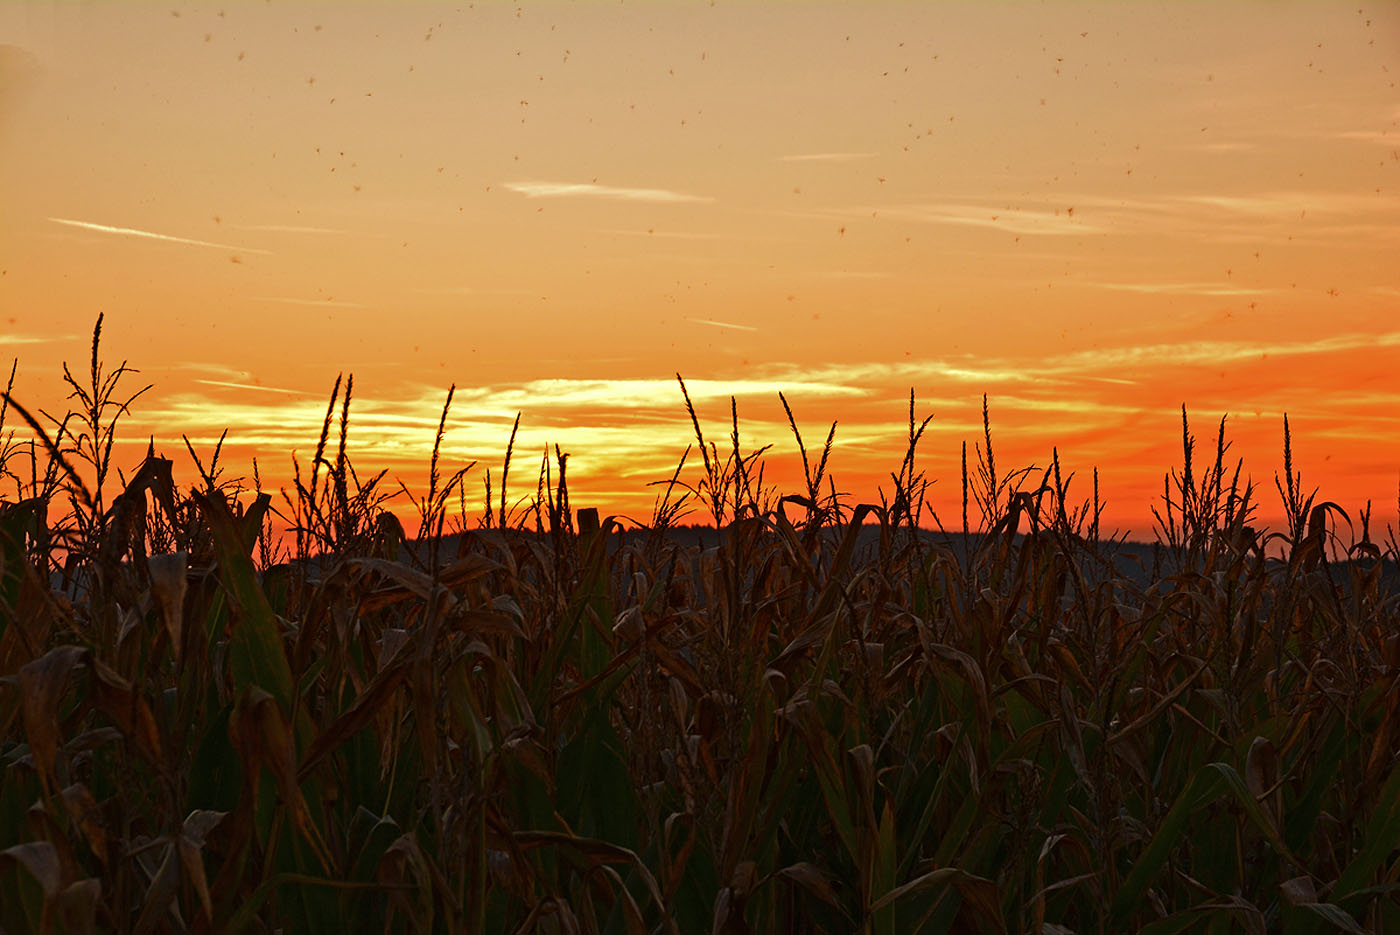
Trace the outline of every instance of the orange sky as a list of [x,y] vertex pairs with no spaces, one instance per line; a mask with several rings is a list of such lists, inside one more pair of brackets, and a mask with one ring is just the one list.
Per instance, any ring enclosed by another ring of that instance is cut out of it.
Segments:
[[715,440],[724,441],[731,393],[747,440],[774,444],[774,471],[790,470],[792,446],[776,391],[784,390],[810,444],[839,418],[834,466],[840,486],[863,500],[900,462],[910,387],[933,420],[921,450],[944,520],[957,516],[959,444],[980,438],[980,394],[989,394],[999,467],[1046,462],[1052,445],[1082,477],[1099,466],[1111,525],[1146,533],[1164,469],[1180,460],[1180,404],[1187,404],[1204,450],[1222,413],[1272,516],[1284,411],[1292,423],[1296,467],[1350,510],[1374,498],[1377,517],[1394,520],[1400,464],[1400,7],[1330,4],[540,3],[536,4],[230,3],[220,5],[16,2],[0,5],[0,363],[20,359],[16,396],[33,407],[61,408],[60,361],[82,364],[94,318],[105,312],[104,357],[131,362],[155,388],[139,402],[125,437],[134,450],[150,432],[193,482],[180,434],[205,451],[228,425],[230,469],[245,470],[256,454],[266,481],[284,482],[292,449],[309,458],[336,373],[356,374],[350,448],[362,473],[383,466],[418,490],[447,386],[459,385],[444,450],[452,465],[498,465],[517,411],[521,466],[552,442],[569,451],[575,502],[642,517],[691,435],[674,373],[682,372]]

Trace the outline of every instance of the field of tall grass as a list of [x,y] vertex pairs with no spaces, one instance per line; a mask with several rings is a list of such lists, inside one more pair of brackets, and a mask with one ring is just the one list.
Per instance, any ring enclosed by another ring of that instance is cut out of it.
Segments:
[[[218,451],[192,454],[199,477],[181,478],[154,449],[129,477],[113,467],[113,435],[132,402],[130,369],[101,364],[99,318],[87,373],[66,372],[71,413],[53,418],[6,394],[0,401],[0,929],[4,932],[849,932],[1400,932],[1400,629],[1394,528],[1374,542],[1368,519],[1306,493],[1284,429],[1281,530],[1255,528],[1256,496],[1223,438],[1199,457],[1183,410],[1183,461],[1165,477],[1156,545],[1145,561],[1101,534],[1097,482],[1079,499],[1059,463],[1005,472],[995,463],[990,428],[963,456],[963,509],[948,532],[931,512],[915,454],[923,429],[910,396],[908,450],[877,504],[850,504],[827,475],[832,439],[808,449],[789,410],[805,476],[800,490],[774,490],[734,425],[714,444],[685,398],[696,436],[695,452],[661,483],[649,531],[620,535],[617,521],[570,505],[564,454],[556,451],[523,501],[507,499],[509,452],[497,478],[439,467],[441,435],[424,440],[430,479],[412,498],[417,526],[394,517],[386,475],[360,476],[351,465],[352,381],[334,386],[315,456],[277,497],[225,475]],[[471,523],[453,509],[466,483],[486,486],[487,507]],[[709,545],[691,545],[671,528],[688,515],[718,528]]]

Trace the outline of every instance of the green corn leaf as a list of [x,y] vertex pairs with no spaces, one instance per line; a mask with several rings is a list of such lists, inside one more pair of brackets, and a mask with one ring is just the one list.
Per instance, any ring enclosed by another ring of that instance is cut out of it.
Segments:
[[[202,494],[195,492],[194,497],[213,532],[220,578],[229,597],[234,613],[230,623],[229,652],[235,695],[242,694],[249,686],[256,686],[270,693],[287,716],[293,711],[294,683],[283,644],[279,622],[260,586],[249,553],[251,543],[220,493]],[[270,498],[264,493],[257,497],[263,511]]]
[[1331,901],[1341,903],[1370,883],[1377,870],[1395,850],[1400,839],[1400,767],[1395,767],[1391,771],[1376,800],[1376,807],[1367,825],[1366,841],[1360,852],[1342,872],[1330,894]]
[[1147,847],[1134,864],[1111,904],[1110,913],[1113,930],[1124,931],[1129,917],[1142,904],[1147,888],[1159,873],[1195,814],[1226,793],[1226,780],[1220,771],[1207,767],[1197,772],[1184,790],[1180,793]]

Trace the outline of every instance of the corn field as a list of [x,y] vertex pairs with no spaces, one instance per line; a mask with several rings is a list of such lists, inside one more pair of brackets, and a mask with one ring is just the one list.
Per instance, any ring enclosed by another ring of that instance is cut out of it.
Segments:
[[[113,436],[140,394],[124,394],[132,370],[102,366],[97,324],[87,374],[66,370],[72,412],[56,419],[3,395],[0,440],[0,932],[27,932],[940,933],[1400,932],[1400,614],[1395,529],[1373,542],[1368,518],[1306,493],[1285,433],[1283,475],[1274,477],[1286,528],[1256,528],[1257,493],[1229,458],[1223,421],[1213,451],[1199,458],[1183,408],[1181,464],[1167,471],[1153,548],[1135,552],[1100,532],[1098,492],[1077,500],[1060,465],[998,472],[989,428],[963,456],[962,515],[948,532],[930,511],[915,452],[924,428],[910,396],[908,449],[878,503],[850,504],[826,472],[836,427],[810,452],[788,410],[805,475],[794,493],[764,481],[763,449],[744,450],[734,418],[725,443],[712,443],[685,396],[697,443],[660,490],[650,526],[623,534],[617,520],[570,505],[564,453],[544,460],[531,497],[507,500],[510,453],[479,517],[450,516],[475,468],[440,469],[441,425],[431,450],[427,490],[416,494],[351,467],[352,381],[335,383],[314,459],[278,497],[224,477],[217,449],[185,487],[154,449],[129,477],[113,467]],[[714,529],[698,546],[677,521],[694,513]],[[389,509],[407,495],[417,511],[417,530]]]

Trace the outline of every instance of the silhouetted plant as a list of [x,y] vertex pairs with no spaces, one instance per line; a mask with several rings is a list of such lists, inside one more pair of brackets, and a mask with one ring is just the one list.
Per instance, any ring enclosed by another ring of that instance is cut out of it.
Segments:
[[[1157,525],[1163,558],[1149,572],[1122,537],[1101,537],[1099,490],[1076,504],[1057,449],[1044,468],[998,469],[986,398],[973,471],[962,446],[962,537],[943,532],[914,454],[927,426],[910,395],[907,449],[880,504],[848,504],[827,471],[836,425],[811,460],[786,397],[781,399],[804,466],[799,490],[784,496],[764,480],[763,453],[742,449],[733,399],[727,452],[708,442],[682,380],[682,398],[697,439],[662,486],[647,535],[623,534],[616,519],[571,506],[562,450],[543,456],[533,498],[507,499],[516,420],[498,484],[470,525],[461,468],[444,477],[439,461],[455,386],[442,407],[422,496],[398,482],[419,518],[409,541],[376,474],[362,482],[351,463],[351,379],[337,379],[309,468],[298,462],[279,517],[254,465],[252,489],[222,471],[222,437],[206,460],[184,439],[200,478],[183,491],[155,447],[110,498],[113,434],[130,401],[95,361],[74,414],[37,421],[7,392],[0,399],[0,477],[16,489],[0,506],[0,919],[4,931],[543,931],[714,932],[1175,931],[1243,925],[1251,931],[1397,930],[1400,904],[1393,882],[1400,830],[1400,606],[1395,528],[1384,547],[1372,540],[1369,505],[1349,545],[1325,524],[1340,508],[1304,494],[1285,422],[1282,531],[1255,530],[1252,484],[1227,464],[1223,419],[1212,464],[1199,473],[1183,408],[1183,465],[1168,472]],[[693,546],[676,522],[697,499],[717,526]],[[453,494],[460,504],[455,541],[441,538]],[[34,438],[4,429],[17,414]]]

